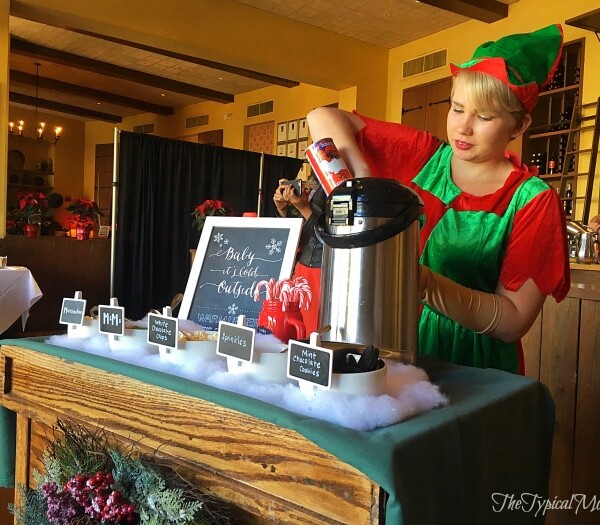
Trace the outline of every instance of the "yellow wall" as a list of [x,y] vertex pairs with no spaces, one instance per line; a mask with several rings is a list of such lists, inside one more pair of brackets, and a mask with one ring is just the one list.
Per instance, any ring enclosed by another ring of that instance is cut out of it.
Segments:
[[[449,76],[447,67],[402,80],[402,65],[404,61],[441,49],[448,49],[448,61],[464,62],[479,43],[513,32],[529,31],[550,23],[559,22],[597,8],[597,0],[579,0],[573,3],[543,0],[521,0],[509,6],[509,18],[490,24],[471,21],[388,51],[303,24],[296,23],[231,1],[145,0],[82,2],[75,0],[13,0],[10,10],[13,14],[51,23],[78,28],[168,49],[300,81],[301,85],[295,88],[271,87],[240,95],[230,104],[204,103],[178,108],[172,117],[143,114],[125,119],[119,129],[130,130],[137,124],[154,122],[156,135],[192,139],[199,132],[223,128],[225,147],[243,148],[244,126],[271,120],[278,122],[302,117],[315,106],[336,102],[344,109],[356,109],[364,114],[394,121],[401,121],[402,90]],[[593,33],[564,25],[566,41],[585,37],[584,103],[593,100],[600,94],[600,76],[593,65],[600,63],[600,44]],[[112,124],[93,122],[85,124],[84,172],[83,197],[93,197],[95,145],[113,142],[114,128]],[[274,99],[274,113],[246,119],[246,105]],[[185,130],[185,117],[209,114],[209,125],[189,130]],[[1,61],[6,59],[7,32],[1,28],[6,16],[0,20],[0,71],[5,71]],[[72,172],[73,192],[80,191],[75,173],[79,170],[74,164]],[[0,9],[8,4],[8,0],[0,0]],[[2,103],[2,79],[0,75],[0,103]],[[0,199],[4,189],[0,183]],[[222,115],[232,115],[225,121]]]
[[[475,21],[469,21],[449,29],[391,50],[390,55],[386,120],[401,122],[402,90],[449,76],[449,69],[446,67],[402,80],[402,64],[406,61],[422,55],[443,49],[448,49],[448,61],[460,63],[469,59],[474,49],[483,42],[496,39],[507,34],[531,31],[553,23],[562,23],[565,42],[585,38],[585,47],[583,81],[583,103],[595,102],[600,95],[600,72],[597,66],[600,62],[600,43],[594,33],[564,24],[564,21],[600,7],[597,0],[578,0],[573,2],[553,0],[521,0],[509,6],[509,18],[491,24]],[[596,177],[590,217],[599,212],[600,179]],[[579,172],[587,171],[588,156],[581,155]],[[585,184],[583,176],[577,186],[577,194],[582,195],[585,191]],[[591,132],[582,137],[582,148],[589,147]]]
[[[236,96],[234,103],[224,104],[208,102],[177,108],[173,116],[167,117],[147,113],[125,118],[122,124],[117,126],[119,130],[132,131],[135,125],[155,123],[155,135],[195,141],[198,133],[223,128],[223,146],[243,150],[244,142],[244,126],[270,121],[281,122],[304,117],[314,107],[337,102],[340,97],[339,91],[302,84],[293,88],[273,86]],[[85,193],[87,198],[93,196],[93,185],[96,144],[113,143],[114,126],[108,123],[90,122],[85,125]],[[274,111],[264,115],[248,118],[246,110],[248,105],[264,102],[270,100],[274,101]],[[185,129],[185,121],[189,116],[209,114],[209,124],[191,129]],[[347,98],[351,98],[355,91],[351,89],[340,92]],[[349,105],[349,109],[355,106],[355,96]],[[231,116],[227,120],[223,120],[225,115]]]
[[[136,125],[155,122],[155,135],[177,137],[196,136],[197,133],[217,129],[223,129],[224,147],[243,149],[244,143],[244,126],[251,125],[272,120],[278,122],[302,118],[315,106],[338,102],[339,91],[302,84],[293,88],[273,86],[237,95],[233,103],[223,104],[208,102],[177,108],[173,116],[163,117],[152,114],[143,114],[125,118],[121,129],[130,130]],[[247,105],[274,100],[273,113],[247,118]],[[190,116],[209,114],[209,124],[191,129],[185,129],[185,120]],[[226,114],[228,119],[223,119]]]
[[330,31],[287,19],[229,0],[127,0],[104,0],[100,2],[83,2],[79,0],[12,0],[11,12],[16,15],[56,24],[63,27],[73,27],[170,50],[331,89],[344,89],[359,85],[357,105],[362,111],[384,118],[388,54],[386,49],[336,34]]
[[[45,136],[49,139],[54,136],[53,129],[57,126],[64,128],[60,138],[48,156],[52,156],[55,176],[54,181],[54,190],[66,196],[82,197],[83,187],[83,180],[81,176],[83,172],[84,160],[85,126],[83,121],[50,114],[38,111],[38,120],[46,123],[46,131]],[[35,111],[28,108],[20,107],[9,107],[9,113],[10,121],[16,122],[20,120],[25,120],[25,135],[35,137]],[[26,159],[26,169],[30,169],[39,159]],[[27,152],[23,151],[27,157]]]
[[449,76],[449,68],[445,67],[402,80],[402,64],[406,61],[422,55],[443,49],[448,49],[448,61],[461,63],[469,59],[475,48],[483,42],[496,39],[507,34],[531,31],[553,23],[563,24],[565,41],[586,38],[584,84],[584,103],[593,100],[600,95],[600,77],[596,65],[600,63],[600,44],[593,33],[564,24],[565,20],[598,8],[598,0],[579,0],[570,2],[555,0],[521,0],[509,6],[509,17],[491,24],[472,20],[391,50],[389,57],[388,98],[386,119],[399,122],[401,120],[402,98],[402,90],[421,84],[431,82]]
[[[301,116],[314,106],[338,100],[334,90],[343,90],[347,100],[352,92],[355,99],[347,106],[360,108],[364,112],[383,118],[385,114],[388,58],[387,50],[308,25],[295,22],[228,0],[171,0],[167,2],[160,0],[104,0],[100,2],[82,2],[78,0],[12,0],[10,13],[40,22],[81,29],[233,65],[322,87],[327,91],[324,100],[317,100],[312,88],[303,85],[289,90],[282,88],[266,88],[277,91],[276,113],[263,119],[255,118],[256,122],[273,119],[277,121]],[[197,114],[200,108],[211,115],[211,125],[199,131],[223,127],[225,146],[241,147],[243,142],[243,125],[253,119],[245,119],[245,105],[272,95],[268,91],[238,96],[233,105],[198,105],[178,110],[175,116],[168,119],[140,115],[125,120],[120,129],[131,129],[134,124],[156,121],[156,134],[174,137],[190,134],[183,127],[185,116]],[[113,125],[95,123],[86,125],[84,184],[85,197],[93,196],[94,153],[96,144],[113,142]],[[232,120],[222,121],[223,112],[232,113]]]

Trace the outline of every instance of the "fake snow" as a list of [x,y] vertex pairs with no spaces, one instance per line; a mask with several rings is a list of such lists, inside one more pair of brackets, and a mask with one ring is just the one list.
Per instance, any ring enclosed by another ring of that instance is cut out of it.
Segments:
[[[193,355],[182,364],[175,364],[160,358],[157,346],[154,354],[145,349],[114,352],[110,349],[106,334],[100,334],[86,339],[70,338],[66,335],[54,335],[44,341],[48,344],[65,347],[137,365],[247,396],[269,403],[299,414],[331,422],[347,428],[365,431],[394,424],[419,413],[448,404],[447,398],[439,391],[439,387],[430,382],[425,371],[417,367],[386,359],[387,373],[386,394],[377,396],[351,395],[331,390],[317,389],[312,398],[307,398],[300,390],[295,380],[285,384],[262,381],[246,374],[233,374],[227,371],[227,360],[219,355],[217,360],[209,360]],[[256,342],[267,341],[268,336],[256,333]],[[185,325],[189,321],[180,320],[180,330],[194,329]]]

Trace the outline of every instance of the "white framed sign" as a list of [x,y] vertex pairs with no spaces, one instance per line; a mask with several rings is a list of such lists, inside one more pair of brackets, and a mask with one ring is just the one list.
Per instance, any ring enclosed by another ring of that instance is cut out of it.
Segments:
[[101,238],[108,238],[110,234],[110,231],[111,227],[107,225],[100,225],[98,231],[98,237]]
[[291,142],[287,143],[287,149],[286,154],[287,156],[292,158],[296,158],[297,154],[297,143],[295,142]]
[[298,120],[293,120],[288,122],[287,139],[289,141],[293,141],[297,140],[298,136]]
[[306,153],[305,153],[308,146],[308,140],[304,139],[306,140],[302,140],[298,141],[298,145],[297,158],[302,159],[306,159]]
[[246,316],[247,327],[256,328],[264,296],[258,302],[253,299],[258,282],[262,280],[290,278],[292,272],[302,225],[302,218],[217,217],[208,216],[204,225],[179,312],[178,317],[191,320],[209,331],[217,331],[220,321],[235,323],[240,315]]
[[308,138],[308,130],[307,119],[303,118],[299,120],[298,131],[298,137],[299,139]]
[[279,143],[284,142],[287,140],[288,130],[288,123],[286,122],[280,122],[279,124],[278,122],[277,133],[277,142]]

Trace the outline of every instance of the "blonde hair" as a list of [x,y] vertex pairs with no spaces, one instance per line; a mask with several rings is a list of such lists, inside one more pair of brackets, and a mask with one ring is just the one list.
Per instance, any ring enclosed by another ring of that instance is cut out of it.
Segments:
[[460,83],[467,97],[474,102],[475,106],[482,112],[505,112],[509,114],[512,120],[512,129],[516,129],[521,124],[528,113],[516,96],[505,83],[491,75],[482,72],[474,71],[461,71],[454,78],[451,94],[452,99],[453,98],[456,86]]

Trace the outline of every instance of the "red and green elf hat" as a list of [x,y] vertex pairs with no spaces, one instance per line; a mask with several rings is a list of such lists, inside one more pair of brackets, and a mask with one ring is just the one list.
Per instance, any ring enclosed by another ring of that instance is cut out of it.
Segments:
[[530,33],[508,35],[496,41],[486,42],[478,47],[470,60],[460,65],[451,64],[451,71],[454,76],[463,70],[479,71],[492,75],[508,85],[523,105],[527,112],[531,112],[538,99],[538,95],[551,80],[558,66],[561,54],[563,42],[563,35],[562,28],[558,23]]

